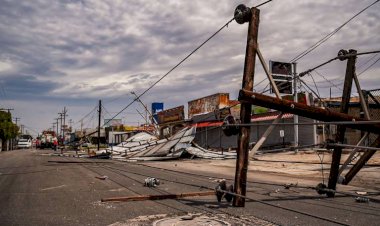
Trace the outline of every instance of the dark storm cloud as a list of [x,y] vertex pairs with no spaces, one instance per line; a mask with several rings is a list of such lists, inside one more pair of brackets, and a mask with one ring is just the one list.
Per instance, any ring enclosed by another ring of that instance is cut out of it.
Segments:
[[[21,92],[30,93],[31,97],[47,101],[51,98],[53,104],[60,106],[73,106],[79,115],[87,113],[86,103],[97,103],[98,99],[113,99],[131,92],[142,93],[220,27],[230,19],[236,6],[241,3],[251,6],[260,2],[246,0],[240,1],[153,1],[131,0],[120,1],[112,0],[105,1],[91,0],[40,0],[36,1],[20,0],[16,1],[0,0],[0,79],[8,95],[15,99],[21,96]],[[188,100],[219,92],[230,92],[232,97],[236,97],[240,87],[243,70],[247,30],[247,24],[240,25],[233,22],[141,98],[148,102],[164,100],[170,105],[186,104]],[[335,0],[307,1],[282,0],[272,2],[260,8],[259,44],[266,61],[273,60],[288,61],[305,49],[333,30],[373,1],[339,1]],[[379,49],[379,4],[376,4],[351,22],[328,41],[297,63],[300,72],[334,57],[340,49],[356,48],[359,52]],[[338,83],[344,74],[345,64],[337,62],[322,68],[318,71],[332,81]],[[363,74],[361,80],[364,88],[380,86],[378,77],[379,67],[375,65]],[[256,63],[255,84],[265,77],[260,65]],[[323,87],[330,85],[320,76],[314,75],[317,83]],[[127,103],[128,97],[118,101],[121,110]],[[358,58],[359,63],[366,63],[367,57]],[[328,94],[328,86],[320,91]],[[314,81],[310,78],[305,78],[310,85]]]
[[44,97],[44,95],[48,95],[51,91],[55,89],[57,85],[51,82],[37,81],[33,76],[25,75],[10,74],[5,77],[1,77],[0,81],[2,86],[6,88],[7,95],[12,99],[20,99],[27,100],[39,98],[48,99],[48,97]]

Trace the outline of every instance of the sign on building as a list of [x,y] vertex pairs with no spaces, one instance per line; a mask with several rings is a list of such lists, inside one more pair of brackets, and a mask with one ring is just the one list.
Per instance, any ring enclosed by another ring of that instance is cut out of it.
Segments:
[[[293,79],[292,74],[292,65],[291,63],[272,61],[270,61],[270,70],[276,85],[280,93],[285,94],[292,94],[293,89],[292,82]],[[274,93],[274,89],[271,85],[271,93]]]
[[191,118],[195,115],[207,113],[216,111],[223,108],[229,106],[229,94],[227,93],[219,93],[189,101],[188,104],[188,117]]
[[153,102],[151,106],[152,108],[152,114],[155,122],[158,122],[158,113],[164,110],[164,103],[160,102],[154,102],[154,104]]
[[155,114],[159,112],[164,110],[164,103],[160,102],[153,102],[151,106],[152,108],[152,114]]
[[165,123],[179,121],[184,120],[184,105],[177,107],[161,111],[157,113],[158,119],[158,124],[163,124]]

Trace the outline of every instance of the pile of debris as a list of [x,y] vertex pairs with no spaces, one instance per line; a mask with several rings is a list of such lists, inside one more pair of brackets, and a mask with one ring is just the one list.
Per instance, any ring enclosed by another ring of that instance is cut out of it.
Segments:
[[107,149],[106,151],[112,153],[112,158],[114,159],[132,161],[166,160],[175,159],[186,156],[192,158],[196,157],[210,159],[232,159],[236,158],[236,152],[225,152],[223,153],[211,151],[203,148],[193,142],[195,137],[196,129],[195,127],[186,127],[169,138],[159,139],[157,137],[145,132],[138,133],[116,146]]

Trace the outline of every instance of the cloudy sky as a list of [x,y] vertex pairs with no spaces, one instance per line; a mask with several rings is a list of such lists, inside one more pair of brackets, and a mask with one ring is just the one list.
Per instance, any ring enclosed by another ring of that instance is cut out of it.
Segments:
[[[0,0],[0,108],[13,108],[12,114],[32,135],[50,127],[65,106],[68,110],[67,120],[71,119],[73,128],[79,128],[81,118],[85,127],[96,126],[97,118],[95,109],[101,99],[104,105],[104,118],[111,118],[133,100],[132,90],[139,95],[229,20],[238,4],[253,6],[264,1],[174,0],[147,1],[141,0]],[[240,25],[233,21],[215,37],[141,98],[148,106],[153,102],[164,102],[166,108],[184,105],[190,100],[219,92],[229,92],[231,100],[236,98],[241,84],[248,24]],[[260,8],[259,45],[266,60],[289,61],[376,0],[318,0],[274,0]],[[330,39],[315,50],[298,61],[298,72],[304,71],[336,56],[340,49],[355,49],[359,52],[380,50],[380,4],[377,3],[349,23]],[[333,96],[341,95],[346,62],[336,61],[312,74],[322,98],[328,96],[331,86]],[[380,89],[380,63],[376,63],[359,76],[363,89]],[[144,121],[137,111],[143,112],[141,105],[136,102],[116,117],[133,126]],[[362,72],[379,58],[380,54],[358,57],[357,72]],[[265,76],[258,63],[254,82],[259,83]],[[312,78],[306,75],[305,81],[316,90]],[[261,92],[267,84],[266,80],[254,89]],[[327,82],[323,76],[332,82]]]

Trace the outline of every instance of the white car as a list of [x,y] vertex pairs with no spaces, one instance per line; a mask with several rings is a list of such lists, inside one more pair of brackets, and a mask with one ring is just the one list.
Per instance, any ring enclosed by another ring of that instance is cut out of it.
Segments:
[[20,148],[31,148],[32,146],[32,141],[29,139],[19,139],[18,144],[17,142],[17,147]]

